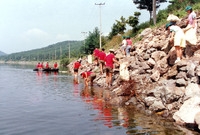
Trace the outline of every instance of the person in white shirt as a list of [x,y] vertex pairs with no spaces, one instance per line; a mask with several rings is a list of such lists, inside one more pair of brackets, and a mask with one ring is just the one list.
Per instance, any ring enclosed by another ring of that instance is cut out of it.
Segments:
[[126,38],[124,35],[123,38],[122,43],[120,49],[124,55],[126,55],[126,51],[125,51],[127,43]]
[[175,24],[171,22],[167,24],[166,24],[165,28],[167,29],[165,30],[168,30],[170,34],[170,42],[174,42],[175,49],[176,51],[177,59],[175,61],[176,64],[177,62],[181,61],[182,55],[182,48],[185,48],[186,46],[186,44],[184,32],[179,26],[173,25]]

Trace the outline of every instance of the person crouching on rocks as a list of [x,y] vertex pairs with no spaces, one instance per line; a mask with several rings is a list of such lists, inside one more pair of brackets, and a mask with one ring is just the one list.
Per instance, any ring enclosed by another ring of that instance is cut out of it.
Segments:
[[96,74],[94,72],[90,71],[87,71],[83,72],[80,74],[83,79],[84,79],[84,83],[85,87],[89,86],[89,83],[92,87],[93,85],[93,81],[96,77]]
[[77,83],[78,83],[78,71],[81,66],[81,60],[77,60],[74,64],[73,66],[74,70],[74,82]]
[[175,49],[176,51],[177,59],[175,60],[175,64],[180,61],[181,61],[182,55],[182,48],[185,48],[186,46],[186,44],[184,32],[180,27],[176,25],[172,22],[168,23],[167,23],[165,27],[168,31],[170,34],[170,42],[174,42]]

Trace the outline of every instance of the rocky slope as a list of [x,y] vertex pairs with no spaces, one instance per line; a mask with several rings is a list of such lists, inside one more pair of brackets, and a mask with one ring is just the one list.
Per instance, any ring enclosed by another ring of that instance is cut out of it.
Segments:
[[[149,114],[153,114],[155,113],[164,117],[171,117],[178,123],[184,125],[190,125],[199,126],[198,128],[200,129],[200,86],[199,88],[200,80],[200,23],[198,23],[198,31],[197,35],[198,39],[198,42],[196,46],[187,46],[184,50],[184,57],[181,61],[174,65],[176,58],[175,48],[169,43],[168,38],[167,32],[163,26],[155,29],[147,28],[138,36],[142,39],[140,41],[135,43],[132,49],[131,57],[124,57],[119,49],[116,50],[116,56],[119,60],[121,66],[117,65],[115,71],[114,69],[113,84],[112,88],[105,88],[104,93],[102,98],[109,103],[113,105],[133,105],[137,108]],[[104,88],[105,80],[105,75],[99,75],[98,69],[99,68],[92,64],[88,64],[87,60],[83,58],[82,65],[83,67],[82,72],[90,67],[97,73],[97,77],[95,81],[100,87]],[[127,71],[125,76],[119,73],[122,71]],[[69,66],[72,72],[72,62]],[[181,26],[184,22],[183,20],[179,25]]]

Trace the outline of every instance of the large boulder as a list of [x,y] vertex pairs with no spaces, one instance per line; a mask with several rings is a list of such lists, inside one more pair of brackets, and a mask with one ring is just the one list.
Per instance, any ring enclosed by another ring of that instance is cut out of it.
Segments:
[[200,97],[198,96],[194,96],[196,97],[193,97],[185,101],[179,110],[175,113],[174,112],[173,118],[177,123],[184,124],[188,124],[195,123],[195,116],[199,111],[200,113]]

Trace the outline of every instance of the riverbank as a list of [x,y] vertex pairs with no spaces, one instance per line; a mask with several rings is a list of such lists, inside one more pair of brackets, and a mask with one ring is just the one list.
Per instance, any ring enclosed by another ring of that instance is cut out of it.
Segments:
[[[199,88],[200,80],[200,66],[199,62],[200,56],[200,33],[197,34],[198,41],[196,46],[187,46],[184,50],[184,58],[179,62],[175,64],[176,56],[175,47],[169,43],[169,39],[166,31],[164,31],[164,25],[160,28],[152,29],[148,28],[141,32],[139,36],[141,40],[135,43],[131,51],[131,57],[124,57],[119,48],[115,52],[115,57],[119,59],[120,67],[114,70],[113,80],[113,84],[111,88],[105,88],[105,73],[102,75],[99,74],[99,68],[93,64],[88,64],[87,60],[86,58],[82,60],[82,68],[79,73],[91,68],[97,75],[96,79],[94,80],[96,84],[104,89],[103,96],[104,101],[110,104],[120,106],[134,105],[137,109],[142,111],[149,115],[155,114],[165,118],[172,118],[178,125],[191,126],[199,133],[200,125],[200,86]],[[70,71],[73,72],[73,62],[69,64]],[[127,74],[122,74],[122,71]]]

